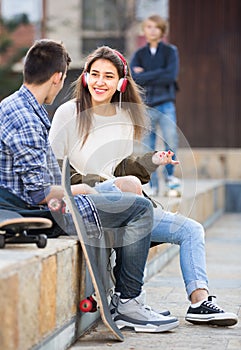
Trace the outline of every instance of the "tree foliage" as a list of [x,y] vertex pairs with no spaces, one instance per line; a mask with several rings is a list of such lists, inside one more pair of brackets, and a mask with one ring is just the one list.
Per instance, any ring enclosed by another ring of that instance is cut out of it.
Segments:
[[28,16],[24,14],[15,16],[12,20],[5,20],[2,18],[0,18],[0,100],[10,94],[14,91],[21,85],[22,79],[22,74],[14,71],[14,65],[22,59],[25,55],[29,47],[21,47],[11,51],[13,52],[9,57],[8,52],[14,47],[14,43],[11,37],[11,33],[13,33],[19,26],[23,24],[25,25],[29,24]]

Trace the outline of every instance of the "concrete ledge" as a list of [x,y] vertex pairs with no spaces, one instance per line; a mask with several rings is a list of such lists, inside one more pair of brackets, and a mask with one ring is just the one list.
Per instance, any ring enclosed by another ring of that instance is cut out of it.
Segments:
[[[90,280],[82,256],[78,242],[68,237],[55,239],[49,240],[46,249],[39,249],[34,245],[9,245],[4,249],[0,251],[0,339],[1,349],[8,350],[35,350],[39,349],[48,350],[61,350],[66,349],[99,317],[99,313],[80,315],[78,308],[78,301],[86,296],[86,291],[92,292]],[[191,191],[186,190],[182,198],[176,199],[158,198],[167,210],[178,211],[195,219],[207,225],[224,211],[225,203],[225,194],[224,181],[216,181],[200,182],[193,193],[191,181],[187,186]],[[178,247],[167,244],[154,247],[150,251],[145,276],[147,280],[169,262],[178,251]]]
[[81,256],[77,242],[74,240],[65,238],[61,239],[49,240],[46,248],[42,250],[33,245],[11,245],[0,251],[0,318],[1,322],[0,333],[0,339],[1,349],[8,350],[18,350],[30,349],[43,339],[51,335],[54,331],[68,322],[77,314],[77,302],[79,298],[79,286],[81,262]]
[[177,155],[181,165],[176,167],[176,176],[180,176],[182,178],[187,178],[191,179],[195,177],[194,174],[195,172],[198,179],[215,179],[236,180],[241,181],[241,148],[183,148],[179,147]]

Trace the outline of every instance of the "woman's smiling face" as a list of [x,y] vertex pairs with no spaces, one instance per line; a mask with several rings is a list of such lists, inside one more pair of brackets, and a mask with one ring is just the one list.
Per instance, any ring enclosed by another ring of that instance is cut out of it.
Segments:
[[90,69],[88,81],[88,85],[89,91],[91,95],[92,105],[93,107],[98,105],[110,103],[113,96],[117,89],[118,83],[120,78],[119,77],[117,69],[112,62],[106,59],[98,59],[92,64]]

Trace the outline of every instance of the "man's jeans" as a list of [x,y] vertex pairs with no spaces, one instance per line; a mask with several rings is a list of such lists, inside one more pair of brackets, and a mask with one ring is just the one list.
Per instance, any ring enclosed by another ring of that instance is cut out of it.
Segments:
[[[171,150],[175,153],[177,152],[178,142],[178,138],[176,122],[176,110],[174,102],[166,102],[152,108],[148,108],[148,113],[150,117],[151,127],[151,131],[145,139],[146,145],[152,150],[156,150],[156,146],[158,137],[162,137],[162,142],[164,143],[165,151]],[[158,180],[158,176],[157,172],[152,173],[152,174],[150,183],[151,187],[159,188]],[[174,165],[169,164],[164,167],[164,177],[173,175],[174,171]],[[157,130],[158,124],[161,130],[161,135],[157,135]]]
[[138,296],[141,292],[143,283],[144,271],[150,245],[150,236],[153,223],[153,208],[151,202],[143,197],[129,194],[124,194],[119,192],[113,193],[106,192],[99,195],[90,195],[97,209],[103,229],[108,232],[111,228],[115,233],[121,237],[115,246],[116,254],[116,265],[114,270],[116,281],[115,291],[121,292],[121,298],[133,298]]

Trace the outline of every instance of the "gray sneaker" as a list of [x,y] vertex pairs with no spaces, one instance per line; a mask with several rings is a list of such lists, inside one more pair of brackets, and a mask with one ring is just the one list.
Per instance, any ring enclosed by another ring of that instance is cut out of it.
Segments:
[[137,297],[129,300],[123,303],[119,298],[118,301],[117,306],[112,316],[119,329],[126,327],[134,328],[135,332],[165,332],[171,330],[175,328],[179,325],[179,321],[174,317],[168,316],[164,316],[154,311],[148,306],[144,304],[145,295],[142,293]]
[[112,316],[113,317],[116,311],[117,306],[120,298],[120,293],[116,292],[112,295],[109,307],[110,311],[110,312]]
[[[111,315],[114,315],[115,311],[117,307],[120,296],[120,293],[116,292],[112,295],[111,299],[110,306],[109,305]],[[164,316],[168,316],[170,315],[170,311],[166,309],[162,310],[151,309],[155,312],[160,314]],[[145,304],[145,291],[143,291],[142,294],[144,301]]]

